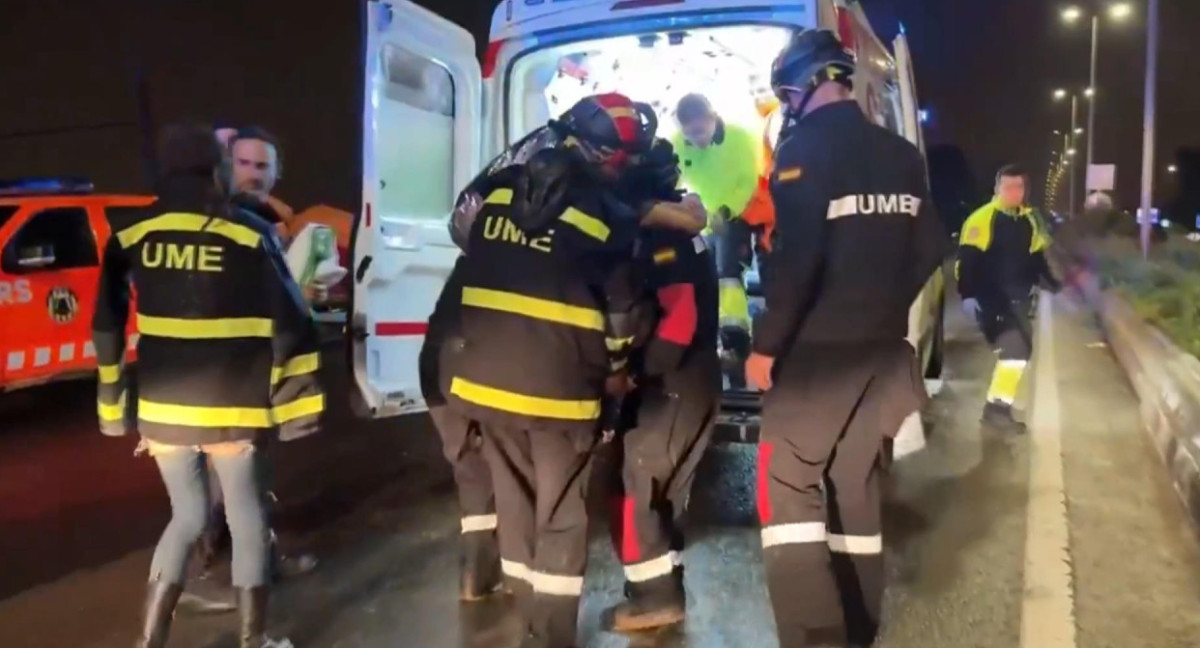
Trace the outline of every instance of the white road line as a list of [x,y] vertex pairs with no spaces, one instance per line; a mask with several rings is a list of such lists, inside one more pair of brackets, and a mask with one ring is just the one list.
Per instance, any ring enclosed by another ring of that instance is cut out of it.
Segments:
[[1022,609],[1020,644],[1021,648],[1076,648],[1076,640],[1072,576],[1061,439],[1062,420],[1055,352],[1052,297],[1044,293],[1039,301],[1038,328],[1034,386],[1036,391],[1030,429],[1031,445]]

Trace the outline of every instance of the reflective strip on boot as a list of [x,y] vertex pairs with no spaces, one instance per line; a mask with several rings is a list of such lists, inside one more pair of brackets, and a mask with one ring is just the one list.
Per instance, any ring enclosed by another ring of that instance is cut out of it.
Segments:
[[987,396],[987,402],[1012,405],[1016,398],[1020,382],[1028,364],[1028,360],[1008,360],[1002,359],[997,361],[992,377]]
[[624,566],[624,572],[627,580],[632,583],[642,583],[671,574],[675,567],[681,562],[677,552],[671,551],[656,558],[638,563]]
[[774,546],[792,544],[825,543],[827,539],[826,524],[819,522],[808,522],[773,525],[762,527],[762,544],[764,549]]
[[461,532],[464,534],[486,531],[491,531],[497,529],[498,519],[496,514],[490,514],[488,515],[480,515],[466,516],[461,519]]
[[503,573],[507,576],[529,583],[535,593],[559,596],[566,596],[579,597],[582,593],[584,580],[583,576],[568,576],[552,574],[532,570],[526,565],[513,561],[502,559],[501,564]]
[[869,536],[847,535],[834,534],[830,533],[827,538],[830,552],[842,554],[871,555],[881,554],[883,549],[882,536],[878,534]]

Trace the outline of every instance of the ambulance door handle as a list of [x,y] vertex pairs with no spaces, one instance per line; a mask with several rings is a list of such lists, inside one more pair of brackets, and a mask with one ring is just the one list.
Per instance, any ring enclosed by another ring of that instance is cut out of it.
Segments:
[[365,255],[360,262],[355,272],[355,279],[356,283],[361,283],[365,276],[366,272],[370,266],[373,259],[372,255]]

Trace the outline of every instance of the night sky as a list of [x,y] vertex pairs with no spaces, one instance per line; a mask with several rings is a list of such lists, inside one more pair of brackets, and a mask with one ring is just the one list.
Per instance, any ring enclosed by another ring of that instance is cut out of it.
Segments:
[[[358,190],[359,12],[357,0],[327,0],[304,8],[293,0],[0,0],[0,83],[4,98],[0,113],[0,177],[46,174],[82,174],[93,178],[100,189],[137,190],[146,187],[137,129],[136,70],[147,80],[154,119],[160,123],[185,118],[259,123],[276,132],[284,143],[285,176],[278,192],[298,207],[320,202],[352,207]],[[1053,148],[1060,146],[1050,132],[1068,126],[1069,105],[1050,101],[1053,87],[1087,85],[1089,32],[1086,22],[1069,29],[1058,21],[1059,3],[1043,0],[863,0],[880,36],[890,40],[902,20],[912,40],[922,103],[933,111],[928,143],[960,145],[980,178],[988,178],[999,164],[1016,160],[1030,166],[1039,185]],[[1096,161],[1118,163],[1118,198],[1125,207],[1136,203],[1140,184],[1143,75],[1145,50],[1144,0],[1138,0],[1135,18],[1120,26],[1106,21],[1101,32]],[[1169,199],[1174,190],[1164,170],[1181,146],[1200,146],[1200,87],[1186,70],[1200,50],[1194,43],[1200,26],[1200,1],[1163,0],[1159,89],[1158,198]],[[422,3],[464,25],[483,42],[494,0],[427,0]]]

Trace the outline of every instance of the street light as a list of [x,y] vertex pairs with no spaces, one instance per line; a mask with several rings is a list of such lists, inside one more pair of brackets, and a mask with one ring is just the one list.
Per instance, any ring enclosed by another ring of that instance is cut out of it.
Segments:
[[1069,23],[1073,23],[1081,18],[1083,14],[1082,10],[1078,7],[1072,6],[1064,9],[1061,13],[1063,20]]
[[1072,157],[1076,155],[1076,150],[1073,148],[1067,150],[1067,155]]
[[1178,169],[1177,165],[1172,164],[1167,167],[1167,171],[1172,174],[1177,173]]
[[1117,3],[1109,7],[1109,16],[1113,19],[1119,21],[1125,20],[1131,16],[1133,12],[1133,8],[1131,4],[1127,3]]
[[1077,135],[1083,134],[1085,130],[1084,128],[1076,128],[1074,132],[1076,136]]
[[1053,96],[1056,101],[1064,99],[1067,95],[1067,90],[1059,88],[1054,91]]
[[1084,90],[1084,96],[1090,99],[1094,96],[1094,89],[1091,87],[1089,87]]

